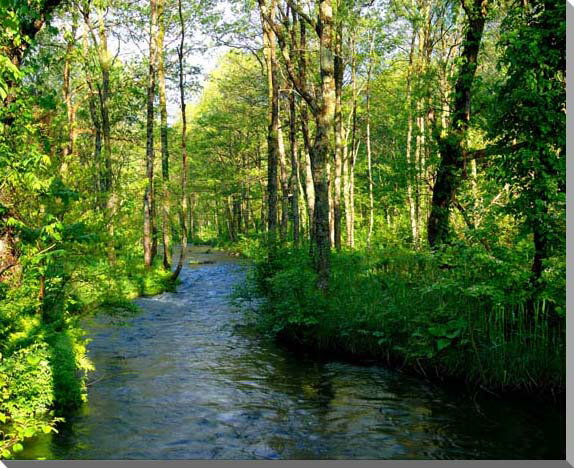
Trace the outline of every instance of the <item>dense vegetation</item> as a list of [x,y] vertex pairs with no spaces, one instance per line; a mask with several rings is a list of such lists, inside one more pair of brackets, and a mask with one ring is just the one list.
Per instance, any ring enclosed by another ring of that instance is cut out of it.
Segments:
[[[205,0],[6,0],[0,3],[0,374],[0,458],[18,454],[26,437],[55,430],[59,419],[85,399],[88,362],[80,319],[87,314],[130,306],[127,299],[171,288],[185,261],[175,247],[190,242],[216,242],[241,251],[255,261],[254,275],[242,293],[262,295],[267,299],[256,315],[259,327],[294,345],[346,355],[366,355],[435,378],[459,379],[493,391],[520,389],[546,395],[562,393],[565,385],[565,4],[556,0],[384,0],[371,2],[328,0],[271,0],[220,2]],[[196,60],[209,45],[220,47],[219,59],[203,85]]]

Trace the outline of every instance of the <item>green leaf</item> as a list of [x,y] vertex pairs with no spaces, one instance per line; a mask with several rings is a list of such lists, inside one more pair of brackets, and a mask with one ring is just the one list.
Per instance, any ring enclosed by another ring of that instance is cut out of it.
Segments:
[[15,454],[16,453],[20,452],[24,449],[23,448],[22,444],[18,443],[17,443],[12,446],[12,449]]
[[434,326],[428,328],[429,333],[434,336],[444,336],[445,332],[445,328],[442,326]]
[[451,342],[449,339],[439,339],[437,342],[437,349],[440,351],[445,348],[449,346],[450,346]]
[[35,366],[39,364],[41,360],[41,357],[28,355],[26,359],[27,359],[27,361],[30,365]]
[[458,330],[455,330],[445,334],[445,336],[450,339],[451,339],[455,338],[459,336],[461,332],[461,329],[456,329]]

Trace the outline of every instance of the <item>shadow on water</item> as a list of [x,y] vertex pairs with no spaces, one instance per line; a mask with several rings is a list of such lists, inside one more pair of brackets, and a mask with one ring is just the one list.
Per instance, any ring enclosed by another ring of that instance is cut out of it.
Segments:
[[565,422],[563,408],[517,400],[504,400],[482,395],[476,398],[454,387],[434,384],[373,365],[365,366],[296,354],[244,327],[244,314],[229,302],[233,286],[245,280],[246,269],[239,260],[197,246],[191,249],[193,264],[182,270],[181,283],[176,292],[136,300],[143,312],[121,320],[101,316],[90,324],[90,356],[98,370],[91,377],[88,404],[69,417],[57,435],[40,438],[22,453],[23,458],[97,459],[252,459],[317,459],[324,458],[419,459],[493,459],[564,458]]

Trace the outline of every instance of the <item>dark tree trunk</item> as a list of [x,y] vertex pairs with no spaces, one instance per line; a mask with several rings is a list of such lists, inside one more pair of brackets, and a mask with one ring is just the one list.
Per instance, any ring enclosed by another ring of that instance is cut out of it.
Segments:
[[294,90],[291,90],[289,98],[290,122],[290,134],[291,174],[290,184],[291,200],[291,207],[293,215],[293,242],[295,246],[299,246],[299,234],[300,230],[299,209],[298,199],[299,191],[299,161],[297,139],[297,133],[296,118],[297,120],[295,97]]
[[449,218],[452,201],[461,180],[461,172],[465,159],[465,152],[463,145],[470,119],[472,87],[477,67],[477,61],[485,23],[487,0],[467,0],[469,4],[462,0],[467,17],[467,28],[463,44],[462,61],[455,86],[453,98],[451,124],[445,137],[441,137],[439,133],[435,131],[438,142],[441,158],[433,191],[430,214],[428,222],[428,240],[431,247],[446,243],[449,235]]
[[154,100],[156,84],[157,13],[157,5],[156,0],[150,0],[151,10],[149,70],[147,95],[146,150],[146,168],[147,184],[144,196],[144,220],[143,233],[144,263],[147,268],[151,268],[155,254],[154,241],[156,238],[154,223],[155,210],[154,207],[154,188],[153,184],[154,172],[154,137],[153,133],[154,127]]
[[167,106],[165,75],[164,55],[165,17],[163,0],[158,0],[158,25],[159,23],[157,54],[157,59],[158,65],[157,70],[159,95],[160,117],[160,132],[162,163],[162,233],[163,255],[163,268],[170,271],[172,262],[171,245],[170,204],[169,181],[169,156],[168,139]]
[[268,162],[267,185],[267,204],[268,238],[271,257],[274,253],[277,240],[277,216],[278,186],[277,182],[278,172],[279,150],[279,100],[278,65],[276,55],[276,40],[272,29],[275,13],[275,0],[259,0],[259,4],[262,21],[264,49],[267,68],[268,96],[268,103],[269,107],[267,141]]
[[188,207],[187,158],[187,125],[185,95],[184,76],[184,56],[185,34],[185,24],[182,11],[182,0],[178,0],[178,11],[180,26],[180,44],[178,48],[179,82],[180,100],[180,104],[182,120],[181,147],[182,158],[181,191],[181,211],[180,215],[181,231],[181,249],[177,266],[172,276],[173,281],[177,279],[182,269],[186,253],[188,238],[188,228],[193,232],[193,229],[188,227],[188,210],[191,214],[191,206]]

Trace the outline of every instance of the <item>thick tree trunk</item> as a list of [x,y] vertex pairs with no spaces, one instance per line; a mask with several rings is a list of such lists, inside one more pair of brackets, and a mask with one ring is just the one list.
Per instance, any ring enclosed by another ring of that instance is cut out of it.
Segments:
[[449,218],[452,201],[461,179],[461,170],[464,164],[465,155],[463,144],[469,124],[470,119],[472,86],[477,66],[477,61],[485,23],[487,0],[473,0],[468,6],[464,0],[463,4],[467,17],[467,28],[463,44],[462,59],[453,95],[452,115],[450,127],[445,138],[437,134],[441,159],[434,187],[428,224],[428,240],[431,247],[443,244],[448,240],[449,232]]
[[267,185],[267,219],[269,250],[271,259],[274,255],[277,239],[277,200],[278,196],[277,178],[279,154],[279,100],[278,67],[276,55],[276,40],[272,28],[276,7],[275,0],[258,0],[262,22],[264,51],[267,72],[268,92],[268,125],[267,142],[268,162]]
[[319,17],[320,69],[321,83],[320,104],[318,108],[316,136],[311,159],[315,192],[314,234],[315,236],[314,255],[315,268],[318,275],[318,288],[324,293],[328,292],[329,283],[330,261],[329,204],[329,189],[327,165],[331,153],[330,136],[333,130],[335,103],[334,60],[332,45],[333,31],[333,14],[331,0],[322,0],[319,5]]

